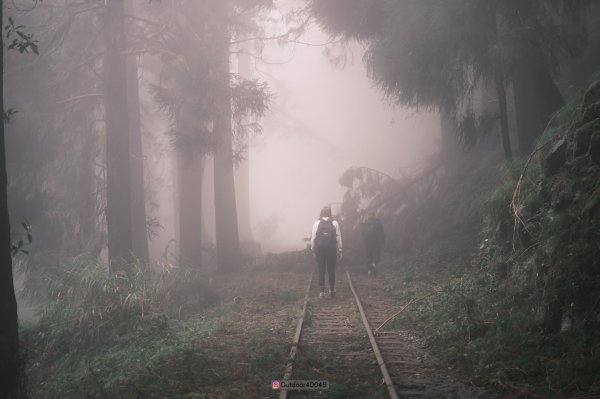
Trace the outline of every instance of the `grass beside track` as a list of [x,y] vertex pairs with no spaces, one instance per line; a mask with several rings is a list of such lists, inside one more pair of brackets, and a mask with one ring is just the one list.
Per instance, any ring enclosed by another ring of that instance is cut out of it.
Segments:
[[[441,361],[440,370],[448,371],[456,375],[458,379],[479,386],[483,386],[504,398],[547,398],[554,397],[585,398],[600,397],[600,382],[597,371],[600,366],[598,338],[588,337],[576,330],[560,334],[544,334],[523,297],[516,294],[507,295],[506,280],[500,281],[485,267],[476,271],[455,268],[440,261],[437,272],[421,268],[423,256],[434,256],[435,250],[425,254],[408,254],[402,259],[388,260],[381,270],[385,277],[386,292],[400,303],[405,304],[434,292],[430,297],[411,305],[386,325],[385,330],[408,328],[415,331],[425,337],[430,347]],[[445,266],[450,271],[443,271]]]
[[206,279],[214,291],[216,300],[209,304],[199,304],[194,311],[180,312],[164,311],[157,307],[143,315],[131,315],[125,320],[114,318],[106,321],[99,334],[83,330],[76,322],[54,318],[52,324],[46,321],[24,326],[22,330],[23,341],[28,353],[28,369],[30,397],[35,398],[199,398],[272,397],[271,380],[282,377],[297,319],[300,313],[305,288],[312,265],[288,270],[274,267],[248,270],[230,275],[207,275]]

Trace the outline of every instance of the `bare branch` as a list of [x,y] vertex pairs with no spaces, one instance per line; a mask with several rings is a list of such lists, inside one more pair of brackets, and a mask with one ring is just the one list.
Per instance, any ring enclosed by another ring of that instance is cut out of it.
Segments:
[[89,98],[103,98],[103,94],[101,93],[90,93],[88,94],[80,95],[56,102],[56,104],[62,105],[78,101]]
[[244,37],[236,40],[232,40],[229,44],[238,44],[257,40],[264,41],[275,41],[280,40],[287,39],[294,34],[298,34],[297,38],[302,34],[310,22],[310,17],[302,22],[299,26],[292,28],[286,32],[279,35],[274,36],[270,36]]

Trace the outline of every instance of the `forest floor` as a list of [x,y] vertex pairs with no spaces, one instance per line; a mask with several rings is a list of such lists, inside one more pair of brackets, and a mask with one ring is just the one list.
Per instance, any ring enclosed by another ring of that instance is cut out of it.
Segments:
[[[111,326],[98,327],[96,335],[81,323],[70,329],[61,330],[59,325],[35,324],[24,326],[23,334],[28,356],[28,386],[32,398],[201,398],[205,399],[228,398],[273,398],[279,394],[271,388],[271,380],[282,378],[310,275],[314,267],[314,259],[257,267],[229,275],[211,274],[206,276],[210,288],[217,299],[210,303],[199,305],[196,310],[176,311],[170,310],[168,314],[149,311],[132,324],[115,318],[105,320]],[[323,358],[321,348],[308,348],[301,352],[295,369],[299,378],[322,379],[326,377],[332,383],[331,389],[317,397],[332,398],[370,397],[387,397],[375,359],[362,360],[350,367]],[[356,344],[367,352],[371,350],[357,312],[351,318],[356,325]],[[342,289],[345,268],[338,271]],[[453,372],[441,364],[440,371],[446,374]],[[383,282],[387,276],[383,275],[379,278]],[[390,315],[396,309],[389,308]]]
[[218,398],[252,398],[273,397],[271,381],[282,377],[310,273],[306,268],[296,267],[290,270],[265,269],[226,275],[213,274],[207,277],[218,299],[212,304],[198,306],[196,311],[168,315],[157,313],[147,315],[132,328],[125,329],[115,320],[111,321],[114,325],[107,334],[80,341],[83,331],[63,332],[60,337],[50,337],[57,331],[37,324],[23,327],[29,363],[27,371],[30,393],[32,398]]

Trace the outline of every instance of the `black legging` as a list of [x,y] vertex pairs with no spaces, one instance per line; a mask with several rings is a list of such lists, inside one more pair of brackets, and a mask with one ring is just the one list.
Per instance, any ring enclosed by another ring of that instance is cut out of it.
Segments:
[[335,287],[335,267],[337,258],[336,249],[334,248],[330,250],[328,249],[317,249],[316,254],[316,258],[318,267],[319,277],[319,283],[320,291],[323,292],[324,290],[325,269],[328,273],[329,283],[330,289],[333,291]]

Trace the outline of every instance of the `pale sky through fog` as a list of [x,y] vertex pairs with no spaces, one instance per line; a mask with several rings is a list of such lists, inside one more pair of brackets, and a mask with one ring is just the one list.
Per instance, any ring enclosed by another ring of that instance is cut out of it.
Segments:
[[[368,166],[396,177],[400,176],[399,169],[410,173],[423,164],[432,153],[436,152],[439,139],[439,120],[436,116],[393,107],[383,100],[383,94],[371,86],[362,61],[362,51],[355,45],[353,61],[344,68],[336,68],[326,58],[321,47],[300,45],[281,47],[274,43],[265,49],[263,58],[272,64],[257,62],[255,76],[268,81],[275,95],[271,112],[263,122],[265,129],[263,134],[253,140],[250,150],[250,198],[255,238],[262,242],[263,252],[300,249],[305,246],[301,238],[307,236],[323,205],[341,201],[344,191],[338,181],[341,174],[350,166]],[[268,238],[261,236],[261,222],[276,218],[279,222],[275,234]],[[324,43],[328,38],[314,27],[301,40],[313,43]]]

